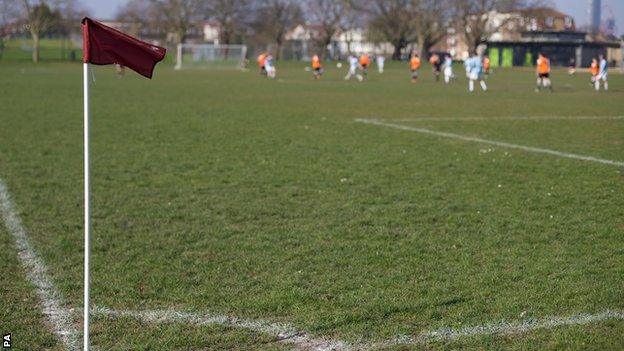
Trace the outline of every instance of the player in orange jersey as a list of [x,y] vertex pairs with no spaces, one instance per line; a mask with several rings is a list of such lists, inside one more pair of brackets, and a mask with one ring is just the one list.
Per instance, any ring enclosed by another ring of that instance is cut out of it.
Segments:
[[489,77],[490,73],[491,62],[489,57],[486,53],[483,58],[483,66],[484,72],[485,77]]
[[312,66],[314,79],[319,80],[323,72],[322,66],[321,63],[319,56],[315,54],[315,55],[312,56],[311,65]]
[[266,68],[265,67],[267,54],[266,52],[262,52],[257,58],[257,62],[260,69],[260,71],[261,75],[266,76],[267,74]]
[[593,87],[597,79],[599,72],[599,67],[598,60],[595,58],[593,58],[590,66],[591,80],[591,84]]
[[537,81],[536,92],[539,92],[542,88],[546,88],[553,92],[552,84],[550,78],[550,74],[551,68],[549,59],[543,54],[541,53],[538,55],[536,71],[537,77]]
[[359,67],[363,76],[366,76],[368,71],[368,67],[370,63],[370,58],[368,54],[366,53],[364,53],[360,56],[359,61]]
[[410,60],[411,81],[412,83],[416,83],[418,79],[418,71],[421,65],[421,61],[417,54],[416,53],[412,53]]

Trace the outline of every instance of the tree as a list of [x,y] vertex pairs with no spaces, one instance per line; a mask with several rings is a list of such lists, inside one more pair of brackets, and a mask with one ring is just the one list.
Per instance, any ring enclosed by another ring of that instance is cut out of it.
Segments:
[[243,35],[246,27],[249,21],[249,12],[250,0],[209,0],[207,4],[207,9],[208,16],[218,22],[219,26],[219,39],[222,44],[232,44]]
[[447,21],[449,6],[450,2],[447,0],[414,0],[414,22],[415,40],[418,46],[419,55],[422,57],[424,54],[429,52],[430,48],[438,43],[446,34],[446,29],[444,25]]
[[40,58],[40,36],[55,26],[60,26],[62,17],[58,9],[53,10],[46,1],[42,0],[37,1],[23,0],[21,2],[23,12],[23,16],[33,40],[33,49],[32,58],[35,63],[39,62]]
[[499,12],[510,12],[522,6],[524,2],[517,0],[454,0],[452,2],[456,20],[465,37],[470,53],[474,53],[479,45],[488,39],[493,34],[497,32],[511,20],[511,15],[493,22],[494,17]]
[[416,39],[416,21],[414,20],[417,16],[417,8],[412,0],[371,0],[363,6],[357,8],[369,13],[371,17],[369,23],[370,36],[380,38],[389,42],[393,45],[394,49],[392,57],[395,60],[400,60],[402,50],[410,43]]
[[154,9],[147,8],[148,11],[155,13],[158,17],[162,17],[164,21],[157,25],[161,25],[164,23],[168,31],[175,34],[175,44],[179,44],[184,42],[188,31],[200,17],[202,1],[198,0],[149,0]]
[[328,50],[327,47],[331,44],[334,37],[339,31],[341,29],[345,15],[350,5],[349,1],[343,0],[316,0],[308,2],[307,10],[310,18],[313,24],[318,25],[318,29],[315,33],[315,40],[321,50],[321,58],[326,58]]
[[257,16],[254,22],[254,26],[260,34],[261,33],[277,45],[276,59],[280,58],[282,47],[287,31],[302,21],[303,17],[301,7],[297,2],[290,0],[264,0],[256,12]]

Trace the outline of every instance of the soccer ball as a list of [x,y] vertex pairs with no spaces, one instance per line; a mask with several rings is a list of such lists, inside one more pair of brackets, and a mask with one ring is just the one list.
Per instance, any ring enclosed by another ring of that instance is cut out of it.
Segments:
[[336,65],[337,68],[341,68],[342,67],[342,63],[338,62]]

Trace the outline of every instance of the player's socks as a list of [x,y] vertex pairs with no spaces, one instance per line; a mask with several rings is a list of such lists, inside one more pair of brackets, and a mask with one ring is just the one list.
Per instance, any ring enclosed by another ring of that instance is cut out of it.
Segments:
[[598,91],[600,90],[600,84],[599,80],[596,80],[594,84],[595,86],[595,90]]
[[483,91],[487,91],[487,86],[485,82],[486,81],[481,80],[480,83],[480,85]]
[[605,81],[604,84],[604,90],[607,91],[608,91],[608,82]]
[[471,80],[469,82],[469,91],[472,92],[474,91],[474,82],[475,81]]

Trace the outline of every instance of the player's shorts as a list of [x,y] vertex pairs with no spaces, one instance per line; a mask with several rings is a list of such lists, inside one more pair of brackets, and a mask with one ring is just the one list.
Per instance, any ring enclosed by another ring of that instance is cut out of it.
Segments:
[[452,76],[453,74],[452,68],[450,67],[446,67],[444,70],[444,75],[447,76]]
[[439,64],[434,64],[434,69],[436,73],[439,73],[441,70],[441,65]]
[[362,71],[365,73],[366,73],[368,69],[368,65],[362,65],[360,66]]
[[411,77],[413,78],[417,78],[418,76],[418,70],[411,70]]
[[550,73],[539,73],[539,78],[550,78]]
[[608,77],[608,76],[607,72],[603,72],[605,73],[600,73],[596,76],[597,78],[595,79],[606,81]]
[[323,71],[322,67],[318,67],[320,68],[315,68],[314,70],[314,74],[317,75],[322,75]]
[[480,74],[476,72],[472,72],[468,74],[468,78],[471,80],[480,80]]

